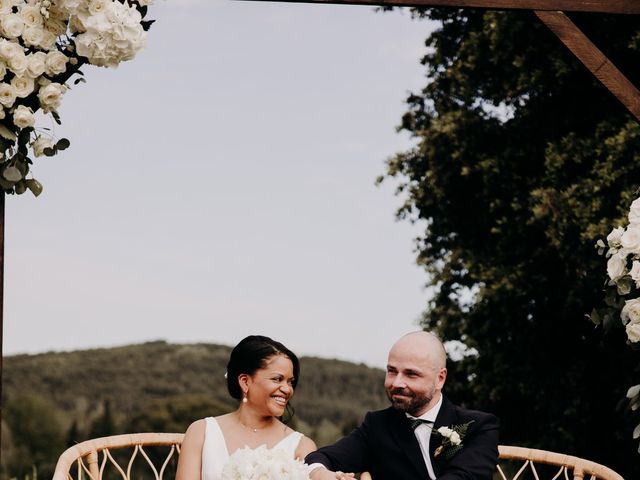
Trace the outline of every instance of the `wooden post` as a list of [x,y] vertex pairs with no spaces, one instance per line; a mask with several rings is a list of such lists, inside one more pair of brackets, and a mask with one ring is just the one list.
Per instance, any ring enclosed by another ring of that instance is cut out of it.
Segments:
[[0,465],[2,465],[2,421],[4,418],[4,403],[2,398],[3,388],[2,390],[3,378],[3,311],[4,285],[4,264],[5,212],[5,205],[6,195],[2,189],[0,189]]

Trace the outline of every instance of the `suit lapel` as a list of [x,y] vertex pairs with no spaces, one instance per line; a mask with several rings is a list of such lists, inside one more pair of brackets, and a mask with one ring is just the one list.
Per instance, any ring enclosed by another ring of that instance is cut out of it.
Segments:
[[403,412],[394,410],[394,414],[397,418],[391,423],[391,431],[395,441],[397,444],[407,456],[411,464],[418,473],[418,478],[428,478],[428,471],[417,440],[408,420]]
[[[458,423],[457,413],[456,412],[455,407],[447,398],[443,396],[443,401],[441,407],[434,424],[434,430],[437,430],[440,426],[445,426],[449,427]],[[442,456],[434,456],[435,450],[442,444],[442,437],[436,434],[431,436],[429,446],[429,452],[431,461],[436,477],[439,475],[440,471],[445,463]]]

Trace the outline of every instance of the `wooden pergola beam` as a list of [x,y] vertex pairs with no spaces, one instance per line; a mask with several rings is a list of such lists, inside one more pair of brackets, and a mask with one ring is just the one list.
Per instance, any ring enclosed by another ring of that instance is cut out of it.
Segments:
[[342,4],[381,6],[428,7],[476,8],[506,10],[514,9],[544,11],[590,12],[599,13],[632,14],[640,14],[640,0],[274,0],[272,1],[299,3]]
[[343,4],[377,6],[475,8],[505,10],[532,10],[551,30],[563,43],[612,94],[618,98],[631,113],[640,121],[640,92],[626,77],[589,39],[562,11],[575,12],[628,14],[640,14],[640,0],[265,0],[280,2],[328,4]]
[[611,93],[619,99],[636,118],[640,121],[640,91],[627,78],[591,41],[563,12],[535,11],[536,15],[591,72]]

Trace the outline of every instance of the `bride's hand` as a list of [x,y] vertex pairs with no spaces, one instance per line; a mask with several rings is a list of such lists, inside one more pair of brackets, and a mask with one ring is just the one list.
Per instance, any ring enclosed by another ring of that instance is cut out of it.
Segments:
[[335,476],[336,480],[349,480],[355,478],[355,474],[353,473],[346,473],[338,471],[339,472],[335,472]]

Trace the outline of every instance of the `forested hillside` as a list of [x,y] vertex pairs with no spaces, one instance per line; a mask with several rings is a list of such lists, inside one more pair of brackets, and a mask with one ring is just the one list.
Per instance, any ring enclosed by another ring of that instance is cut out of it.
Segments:
[[[173,345],[162,342],[152,342],[139,345],[71,352],[12,356],[4,359],[2,469],[4,478],[14,477],[23,478],[36,463],[40,478],[46,478],[51,472],[57,456],[69,445],[92,437],[138,431],[184,431],[191,421],[209,415],[216,415],[233,409],[235,404],[227,393],[224,376],[230,347],[208,344]],[[294,425],[322,444],[329,443],[359,422],[366,410],[384,407],[386,403],[382,385],[384,374],[381,370],[342,361],[306,357],[301,359],[301,378],[292,404],[295,408]]]

